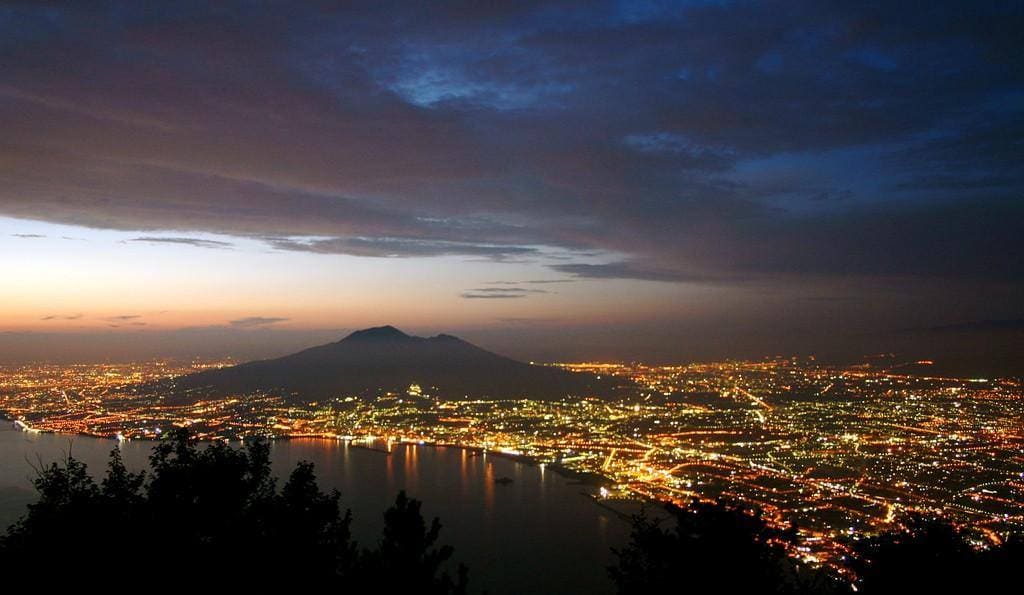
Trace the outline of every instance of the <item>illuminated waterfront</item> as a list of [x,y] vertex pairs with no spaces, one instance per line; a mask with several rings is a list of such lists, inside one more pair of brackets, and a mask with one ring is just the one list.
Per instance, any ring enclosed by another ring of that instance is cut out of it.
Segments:
[[772,521],[783,527],[794,521],[800,529],[801,544],[794,554],[812,562],[834,562],[846,553],[850,539],[892,528],[906,511],[950,518],[981,547],[1024,527],[1024,401],[1020,384],[1012,380],[927,378],[866,367],[834,368],[808,360],[775,359],[764,361],[657,367],[634,364],[565,364],[564,368],[629,378],[642,387],[631,397],[610,402],[582,395],[559,400],[452,401],[426,387],[412,385],[402,394],[342,395],[324,402],[297,404],[277,394],[249,394],[214,400],[191,394],[192,402],[171,401],[164,393],[137,389],[138,382],[175,376],[225,362],[160,362],[99,366],[7,368],[2,374],[2,409],[35,430],[70,432],[127,439],[154,438],[171,426],[186,425],[205,439],[232,439],[254,435],[328,438],[340,448],[375,438],[382,449],[400,451],[418,443],[461,446],[524,459],[591,479],[607,497],[684,502],[692,498],[726,498],[761,508]]

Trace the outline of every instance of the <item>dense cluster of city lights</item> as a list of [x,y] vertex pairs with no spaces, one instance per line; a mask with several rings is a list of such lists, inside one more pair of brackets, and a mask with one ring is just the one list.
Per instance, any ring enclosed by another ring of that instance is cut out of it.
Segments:
[[405,391],[339,396],[324,402],[302,403],[273,392],[213,398],[194,393],[189,399],[170,398],[167,388],[176,376],[229,362],[148,362],[118,365],[32,366],[0,368],[0,411],[27,431],[69,432],[124,439],[157,438],[170,427],[188,426],[202,439],[243,439],[250,436],[287,437],[316,436],[350,441],[354,446],[377,440],[386,448],[396,443],[439,444],[486,450],[584,477],[599,485],[599,498],[673,501],[726,499],[759,508],[773,524],[798,527],[801,540],[795,554],[810,562],[831,563],[847,553],[851,540],[897,527],[907,512],[944,517],[962,528],[981,548],[1024,529],[1024,388],[1017,380],[955,379],[903,375],[867,367],[840,368],[820,365],[812,360],[773,359],[764,361],[660,366],[597,363],[559,364],[563,369],[628,378],[639,387],[630,397],[609,401],[581,394],[560,400],[451,400],[428,386],[411,385]]

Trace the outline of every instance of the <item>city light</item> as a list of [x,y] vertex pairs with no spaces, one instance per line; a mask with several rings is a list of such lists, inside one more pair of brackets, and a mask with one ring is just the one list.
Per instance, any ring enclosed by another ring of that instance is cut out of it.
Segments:
[[1024,526],[1024,441],[1022,388],[1015,380],[984,381],[906,376],[871,370],[825,367],[811,360],[775,359],[767,361],[658,366],[593,363],[558,365],[570,371],[598,371],[647,387],[627,398],[609,401],[578,394],[559,400],[450,400],[426,386],[413,386],[402,394],[342,395],[318,403],[296,403],[279,394],[260,393],[180,401],[169,396],[167,385],[154,383],[228,362],[150,362],[118,365],[28,366],[0,368],[0,409],[25,431],[68,432],[126,440],[158,438],[168,426],[187,427],[204,440],[236,440],[248,437],[323,437],[346,440],[358,447],[390,449],[394,443],[457,446],[512,458],[599,482],[601,499],[648,499],[677,503],[725,498],[758,507],[771,522],[783,528],[795,523],[804,539],[800,557],[830,563],[846,553],[850,539],[891,529],[905,511],[950,518],[981,544],[992,544]]

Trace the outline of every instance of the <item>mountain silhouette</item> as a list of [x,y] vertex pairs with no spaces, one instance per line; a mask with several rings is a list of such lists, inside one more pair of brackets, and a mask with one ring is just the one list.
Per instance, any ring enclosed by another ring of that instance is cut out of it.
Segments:
[[614,391],[615,383],[609,379],[521,362],[492,353],[451,335],[441,334],[430,338],[410,336],[390,325],[355,331],[341,341],[311,348],[282,358],[256,361],[181,377],[175,380],[176,393],[218,396],[259,392],[270,392],[288,395],[299,401],[316,401],[338,396],[364,395],[371,396],[388,391],[404,391],[412,384],[419,384],[426,393],[448,399],[482,398],[503,399],[517,398],[552,399],[568,396],[606,396]]

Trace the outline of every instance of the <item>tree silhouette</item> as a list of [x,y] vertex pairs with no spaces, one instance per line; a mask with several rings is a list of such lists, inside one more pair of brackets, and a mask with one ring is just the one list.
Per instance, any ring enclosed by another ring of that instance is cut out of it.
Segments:
[[[384,514],[384,529],[377,544],[361,549],[350,536],[351,512],[342,512],[338,491],[321,491],[311,463],[298,463],[280,490],[271,472],[268,443],[253,440],[240,449],[218,442],[201,447],[182,429],[154,447],[147,473],[128,472],[116,447],[113,451],[104,477],[97,484],[84,464],[70,456],[63,462],[40,467],[34,483],[40,497],[0,541],[0,575],[6,585],[28,584],[81,589],[105,587],[211,590],[323,588],[340,591],[413,592],[428,595],[466,594],[467,570],[460,564],[454,577],[449,574],[453,548],[439,544],[441,521],[425,522],[420,503],[401,492]],[[694,502],[686,508],[666,506],[667,517],[656,520],[642,514],[635,518],[630,543],[615,552],[618,563],[608,569],[619,594],[736,592],[745,593],[836,593],[848,590],[824,573],[800,565],[785,553],[797,534],[770,528],[758,513],[731,505]],[[1024,560],[1024,538],[1016,536],[999,545],[978,550],[954,527],[942,521],[910,516],[893,532],[857,541],[849,565],[858,577],[857,590],[868,595],[915,592],[958,593],[1002,589],[1018,580]]]
[[862,540],[856,544],[857,556],[851,564],[860,578],[859,587],[863,593],[930,592],[937,593],[959,591],[969,575],[973,574],[975,558],[972,548],[951,525],[934,521],[927,521],[918,517],[910,517],[904,523],[905,529]]
[[655,521],[643,514],[635,517],[630,543],[624,549],[616,550],[617,564],[608,569],[620,595],[655,593],[708,592],[770,593],[829,592],[833,586],[817,573],[800,567],[787,556],[783,544],[794,539],[793,531],[780,531],[770,528],[756,511],[747,511],[722,503],[710,504],[695,502],[685,508],[666,506],[668,518]]
[[385,528],[378,547],[361,550],[350,536],[351,513],[341,512],[339,492],[322,492],[310,463],[299,463],[279,491],[271,471],[268,443],[253,440],[238,450],[220,442],[201,447],[182,429],[154,447],[148,473],[130,473],[115,447],[104,478],[97,484],[84,464],[70,456],[64,462],[40,468],[34,483],[40,497],[0,541],[0,575],[7,584],[30,584],[77,588],[115,585],[161,589],[239,589],[328,588],[343,591],[398,587],[415,592],[442,595],[466,592],[466,572],[460,565],[458,580],[452,580],[443,568],[453,555],[450,546],[437,546],[441,523],[436,518],[428,531],[417,501],[400,492],[393,507],[385,513]]
[[464,565],[459,565],[457,579],[453,581],[449,575],[442,570],[443,564],[451,558],[454,550],[449,546],[435,547],[441,528],[440,520],[434,517],[429,530],[420,511],[421,503],[407,497],[404,491],[398,494],[394,505],[384,513],[385,525],[378,549],[366,551],[363,557],[363,567],[370,577],[382,577],[383,582],[378,584],[386,592],[414,592],[427,594],[466,593],[467,573]]
[[[695,503],[686,508],[667,507],[668,517],[656,522],[643,514],[635,518],[630,544],[616,552],[618,564],[608,569],[620,595],[647,593],[815,593],[834,594],[853,591],[849,584],[826,572],[807,568],[787,557],[782,545],[795,539],[795,532],[771,530],[757,514],[724,504]],[[961,531],[944,520],[910,516],[900,521],[899,530],[856,541],[848,566],[857,577],[856,591],[868,595],[920,593],[944,594],[948,593],[999,592],[1019,581],[1020,568],[1024,567],[1024,535],[1011,536],[1005,543],[978,548],[971,544]]]
[[982,578],[975,583],[975,590],[980,591],[1000,592],[1004,590],[1006,585],[1019,584],[1021,579],[1021,570],[1024,566],[1024,534],[1017,534],[1012,536],[998,547],[989,548],[978,555],[977,566],[977,575]]
[[1020,535],[1013,536],[1004,543],[980,549],[974,547],[956,527],[941,519],[931,519],[911,515],[902,520],[900,530],[858,541],[855,548],[857,554],[850,565],[860,578],[858,583],[860,592],[870,595],[913,592],[954,593],[1001,591],[1008,585],[1019,581],[1020,569],[1024,563],[1024,541]]

